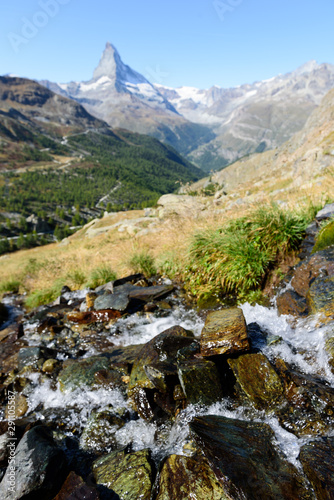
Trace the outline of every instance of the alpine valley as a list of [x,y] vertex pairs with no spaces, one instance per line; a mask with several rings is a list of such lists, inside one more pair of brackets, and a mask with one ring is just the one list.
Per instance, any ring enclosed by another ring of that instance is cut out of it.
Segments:
[[40,82],[58,94],[74,99],[85,107],[88,112],[100,119],[104,120],[113,127],[122,127],[132,131],[147,134],[171,145],[207,172],[219,169],[246,155],[280,146],[302,128],[312,111],[318,106],[325,95],[334,85],[334,66],[329,64],[318,64],[313,59],[291,73],[276,76],[268,80],[242,85],[238,87],[226,89],[216,86],[204,90],[191,87],[172,88],[150,82],[143,76],[124,64],[116,48],[108,42],[91,80],[87,82],[53,83],[45,80]]

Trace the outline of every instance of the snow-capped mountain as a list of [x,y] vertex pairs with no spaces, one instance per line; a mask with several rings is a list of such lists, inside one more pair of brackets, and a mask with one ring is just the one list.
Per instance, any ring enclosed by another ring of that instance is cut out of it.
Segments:
[[329,64],[318,64],[315,60],[310,61],[291,73],[276,76],[270,79],[227,89],[216,86],[204,90],[191,87],[173,88],[151,83],[143,76],[125,64],[114,46],[108,43],[91,80],[87,82],[74,82],[63,84],[57,84],[45,81],[41,82],[53,91],[76,100],[84,106],[90,113],[116,127],[123,127],[135,132],[145,133],[169,143],[205,170],[218,169],[247,154],[261,151],[279,146],[303,127],[310,114],[320,103],[325,94],[334,87],[334,66]]
[[[175,108],[181,115],[191,121],[210,126],[217,136],[210,144],[209,150],[212,157],[225,158],[227,163],[233,161],[243,155],[276,147],[288,140],[293,134],[301,129],[312,112],[319,104],[328,91],[334,87],[334,66],[327,64],[318,64],[313,59],[293,72],[283,75],[279,75],[270,79],[229,89],[225,89],[215,86],[207,90],[201,90],[191,87],[183,87],[175,89],[156,85],[157,89]],[[201,157],[208,158],[208,148],[201,147],[192,153],[192,158],[201,164]]]
[[179,114],[171,103],[145,77],[124,64],[116,48],[112,44],[107,43],[100,61],[93,74],[92,79],[87,82],[74,82],[59,84],[46,81],[39,82],[53,91],[67,97],[74,99],[84,106],[88,112],[105,121],[114,127],[126,128],[134,132],[145,133],[167,142],[174,146],[183,153],[187,153],[199,145],[193,139],[195,134],[204,143],[214,138],[214,134],[207,128],[190,122]]

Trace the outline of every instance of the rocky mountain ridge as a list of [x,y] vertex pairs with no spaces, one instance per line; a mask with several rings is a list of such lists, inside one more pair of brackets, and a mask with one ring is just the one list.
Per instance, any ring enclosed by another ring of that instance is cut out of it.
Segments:
[[320,103],[321,99],[334,85],[334,66],[329,64],[319,64],[315,61],[310,61],[291,73],[276,76],[268,80],[247,84],[234,88],[226,89],[214,86],[206,90],[189,87],[172,88],[159,84],[152,84],[145,77],[124,64],[116,48],[108,42],[105,50],[91,80],[87,82],[75,82],[60,84],[44,81],[40,82],[54,91],[76,100],[86,107],[89,112],[113,126],[120,126],[136,132],[146,133],[170,144],[190,158],[206,171],[219,169],[247,154],[259,152],[279,146],[302,128],[310,114]]

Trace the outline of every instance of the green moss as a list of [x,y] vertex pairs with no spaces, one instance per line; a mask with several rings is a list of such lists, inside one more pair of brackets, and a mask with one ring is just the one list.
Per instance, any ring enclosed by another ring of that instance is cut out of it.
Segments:
[[312,251],[312,253],[322,250],[332,245],[334,245],[334,220],[333,220],[329,222],[322,228],[317,237],[316,242]]

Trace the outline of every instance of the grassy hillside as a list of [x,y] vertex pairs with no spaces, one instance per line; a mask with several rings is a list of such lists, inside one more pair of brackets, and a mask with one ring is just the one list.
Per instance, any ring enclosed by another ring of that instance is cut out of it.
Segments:
[[4,237],[12,237],[31,230],[24,222],[25,218],[33,213],[50,226],[49,230],[81,225],[105,210],[112,211],[134,209],[154,205],[162,194],[173,192],[182,184],[200,179],[204,175],[202,171],[181,157],[172,147],[164,145],[154,138],[121,130],[113,130],[105,123],[92,117],[78,104],[68,99],[57,96],[47,89],[29,80],[14,78],[0,78],[0,234]]

